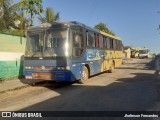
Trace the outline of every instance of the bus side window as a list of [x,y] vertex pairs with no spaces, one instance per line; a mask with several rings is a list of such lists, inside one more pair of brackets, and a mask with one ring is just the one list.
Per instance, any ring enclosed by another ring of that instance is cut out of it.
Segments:
[[85,44],[84,46],[84,38],[82,33],[78,32],[73,31],[75,32],[72,33],[73,43],[73,55],[74,57],[78,57],[81,56],[82,52],[83,52]]
[[117,45],[116,48],[118,51],[119,49],[119,42],[120,41],[116,40]]
[[95,34],[95,41],[96,41],[95,45],[98,49],[99,47],[99,35],[97,34]]
[[118,50],[118,40],[114,40],[116,41],[116,50]]
[[88,46],[88,39],[89,35],[87,34],[89,34],[87,30],[86,32],[86,46]]
[[120,50],[123,50],[123,44],[120,40]]
[[103,35],[103,48],[106,48],[107,46],[107,41],[105,40],[107,40]]
[[99,47],[102,48],[103,48],[103,36],[99,35]]
[[119,40],[118,43],[118,50],[121,50],[121,45]]
[[73,41],[74,47],[81,47],[81,36],[75,32],[73,32]]
[[110,48],[113,49],[113,39],[110,38]]
[[88,36],[87,39],[88,37],[87,42],[87,46],[90,47],[95,47],[95,43],[94,34],[90,32],[87,32]]
[[115,39],[113,39],[113,49],[116,50],[117,48],[117,44]]
[[107,49],[110,49],[111,48],[110,44],[110,40],[107,36]]

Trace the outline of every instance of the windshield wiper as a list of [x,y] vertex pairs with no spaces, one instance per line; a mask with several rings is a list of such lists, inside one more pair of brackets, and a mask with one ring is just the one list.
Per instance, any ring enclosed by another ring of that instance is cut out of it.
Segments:
[[37,56],[39,57],[43,57],[42,54],[43,53],[38,51],[36,52],[34,52],[31,56],[31,58],[35,58],[33,57],[39,52],[41,55]]

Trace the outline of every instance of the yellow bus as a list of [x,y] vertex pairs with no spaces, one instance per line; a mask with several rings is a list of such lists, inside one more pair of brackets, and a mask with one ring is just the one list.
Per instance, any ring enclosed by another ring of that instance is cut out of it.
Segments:
[[121,38],[116,36],[111,35],[101,31],[100,32],[103,36],[103,43],[104,41],[103,45],[104,43],[105,53],[106,55],[101,68],[101,72],[105,71],[106,69],[110,72],[113,72],[114,68],[120,66],[122,63],[122,45]]

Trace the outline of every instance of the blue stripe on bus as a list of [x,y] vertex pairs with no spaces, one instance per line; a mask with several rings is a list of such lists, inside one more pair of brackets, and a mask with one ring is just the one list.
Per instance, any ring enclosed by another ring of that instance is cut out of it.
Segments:
[[[105,52],[105,50],[99,50],[87,49],[84,53],[82,57],[77,59],[71,60],[25,60],[24,66],[50,66],[59,67],[64,66],[64,67],[68,66],[70,67],[70,71],[56,70],[49,71],[45,70],[41,70],[40,72],[50,72],[56,74],[57,74],[57,77],[53,80],[62,81],[71,81],[81,79],[82,74],[82,70],[85,64],[87,64],[89,67],[90,71],[90,75],[93,75],[101,72],[101,67],[102,63],[104,60],[106,55],[108,54],[112,54],[112,52]],[[38,70],[25,70],[24,73],[26,75],[32,75],[33,72],[38,72]],[[113,59],[112,57],[110,58],[106,58],[109,63],[109,59]]]

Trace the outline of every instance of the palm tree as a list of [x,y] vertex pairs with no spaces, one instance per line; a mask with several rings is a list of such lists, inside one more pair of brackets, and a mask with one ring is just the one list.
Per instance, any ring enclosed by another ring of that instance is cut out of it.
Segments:
[[33,20],[34,16],[38,15],[42,13],[43,13],[43,11],[42,0],[20,0],[20,4],[21,10],[26,12],[26,14],[30,15],[31,24],[29,25],[32,26],[33,24]]
[[45,13],[45,17],[42,17],[40,13],[38,18],[41,23],[50,22],[58,21],[60,19],[59,14],[60,16],[60,12],[54,13],[54,10],[51,8],[46,8]]

